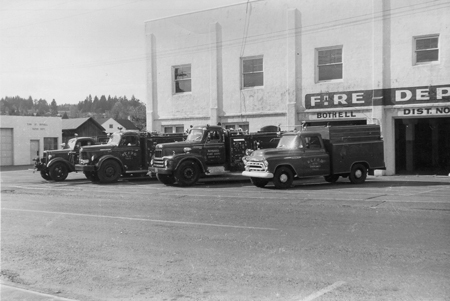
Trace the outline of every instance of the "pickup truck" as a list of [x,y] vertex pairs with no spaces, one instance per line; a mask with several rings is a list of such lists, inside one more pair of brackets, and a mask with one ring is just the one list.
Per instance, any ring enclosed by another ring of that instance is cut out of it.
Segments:
[[241,172],[244,168],[242,157],[245,156],[248,149],[254,150],[260,148],[275,147],[279,139],[279,134],[277,131],[265,132],[247,133],[240,131],[223,129],[221,126],[214,126],[207,125],[193,127],[190,131],[185,141],[172,143],[164,143],[156,145],[156,147],[151,166],[149,168],[149,174],[155,174],[159,181],[166,185],[172,185],[176,183],[181,186],[191,186],[195,184],[200,177],[211,175],[218,171],[222,173],[235,172]]
[[185,133],[173,134],[162,134],[145,132],[127,131],[122,131],[113,133],[106,144],[81,147],[79,161],[75,166],[75,171],[82,171],[91,182],[110,183],[115,182],[122,176],[126,177],[137,176],[146,176],[148,169],[155,147],[159,143],[185,140]]
[[39,171],[42,178],[46,180],[63,181],[67,178],[69,172],[75,172],[75,165],[78,161],[78,151],[84,146],[97,144],[96,138],[90,137],[76,137],[71,139],[65,144],[64,144],[62,149],[56,150],[48,150],[43,152],[43,156],[34,159],[35,163],[34,171]]
[[379,125],[354,125],[352,126],[310,127],[298,131],[284,133],[276,148],[270,149],[258,150],[243,158],[245,169],[241,174],[250,178],[252,183],[258,187],[265,187],[271,180],[277,189],[288,189],[293,183],[294,179],[301,178],[323,176],[327,182],[336,182],[340,177],[349,178],[352,183],[357,184],[365,182],[368,172],[372,173],[376,169],[385,169],[384,156],[384,148]]

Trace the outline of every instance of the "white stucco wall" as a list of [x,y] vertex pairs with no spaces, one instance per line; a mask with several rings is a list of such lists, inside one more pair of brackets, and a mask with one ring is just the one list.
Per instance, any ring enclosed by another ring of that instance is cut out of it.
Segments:
[[[344,107],[323,108],[317,110],[307,109],[305,101],[308,94],[354,91],[366,91],[407,87],[450,85],[450,8],[447,1],[403,0],[344,0],[340,1],[292,0],[263,0],[249,2],[146,22],[147,48],[147,126],[149,130],[161,130],[161,125],[184,124],[186,129],[190,124],[249,122],[251,131],[255,131],[266,125],[280,125],[284,129],[290,129],[304,121],[312,121],[319,110],[343,112],[352,111],[357,120],[380,124],[385,142],[385,155],[388,174],[394,174],[395,150],[394,119],[399,117],[399,108],[372,105],[348,108]],[[343,79],[324,82],[317,82],[317,48],[343,46]],[[440,61],[416,66],[413,62],[414,37],[439,33]],[[262,56],[264,60],[264,86],[250,89],[241,89],[241,57]],[[179,95],[172,94],[172,65],[192,64],[192,92]],[[333,121],[352,120],[345,117],[324,119]]]
[[29,157],[36,157],[36,154],[30,154],[30,148],[31,140],[39,140],[39,151],[41,155],[44,149],[44,138],[58,138],[58,148],[62,141],[62,121],[61,117],[41,117],[19,116],[8,116],[2,115],[0,118],[0,127],[6,129],[13,129],[13,165],[25,165],[32,164]]

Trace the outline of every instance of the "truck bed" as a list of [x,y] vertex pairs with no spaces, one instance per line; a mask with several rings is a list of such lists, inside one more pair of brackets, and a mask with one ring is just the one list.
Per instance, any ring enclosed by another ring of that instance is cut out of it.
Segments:
[[310,127],[304,130],[310,132],[320,132],[327,151],[330,155],[331,165],[331,174],[345,174],[350,172],[350,168],[354,162],[366,162],[368,166],[369,170],[385,168],[384,159],[384,151],[383,142],[379,125],[362,125],[358,126],[343,126],[321,127]]

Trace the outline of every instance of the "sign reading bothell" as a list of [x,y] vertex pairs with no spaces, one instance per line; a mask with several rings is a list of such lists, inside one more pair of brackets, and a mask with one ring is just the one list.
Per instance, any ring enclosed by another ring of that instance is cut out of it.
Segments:
[[[305,109],[324,109],[381,106],[411,105],[416,104],[425,104],[438,103],[442,103],[446,108],[450,103],[450,83],[449,85],[427,86],[401,88],[368,90],[336,92],[309,94],[305,95]],[[431,110],[423,109],[420,114],[426,114],[432,112]],[[442,109],[443,112],[448,110]]]

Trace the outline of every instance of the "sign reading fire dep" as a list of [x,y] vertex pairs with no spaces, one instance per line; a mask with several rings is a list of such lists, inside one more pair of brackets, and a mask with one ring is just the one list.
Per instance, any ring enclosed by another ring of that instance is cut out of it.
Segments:
[[420,104],[441,103],[446,104],[450,103],[450,84],[446,85],[413,87],[386,89],[365,90],[355,91],[332,92],[311,94],[305,95],[305,105],[306,109],[318,109],[333,108],[354,107],[377,106],[403,105]]

